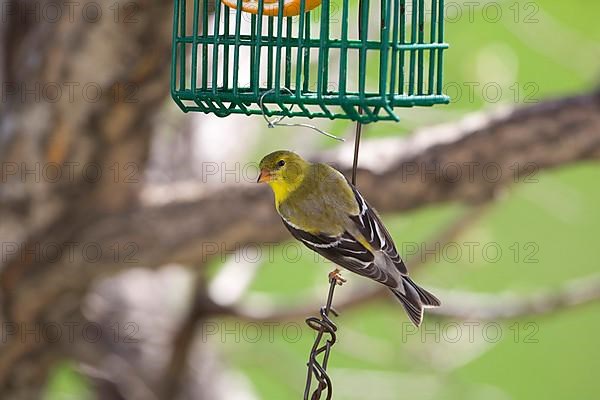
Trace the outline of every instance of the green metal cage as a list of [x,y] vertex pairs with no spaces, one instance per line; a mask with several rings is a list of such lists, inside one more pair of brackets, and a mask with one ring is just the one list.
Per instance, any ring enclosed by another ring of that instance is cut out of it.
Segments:
[[183,111],[199,111],[223,117],[234,113],[250,115],[263,113],[270,116],[346,119],[366,123],[381,120],[398,120],[395,107],[429,106],[450,101],[442,92],[443,53],[448,46],[444,41],[444,0],[382,0],[375,2],[368,0],[322,0],[321,6],[306,13],[302,0],[299,16],[283,17],[283,0],[279,0],[279,16],[264,16],[262,11],[265,0],[258,0],[258,15],[240,11],[243,0],[237,0],[237,9],[229,8],[219,0],[175,0],[173,35],[171,86],[172,97]]

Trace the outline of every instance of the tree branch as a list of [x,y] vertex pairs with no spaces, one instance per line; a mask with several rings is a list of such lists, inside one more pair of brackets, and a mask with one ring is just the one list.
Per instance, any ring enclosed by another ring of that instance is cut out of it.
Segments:
[[433,314],[453,319],[466,320],[493,321],[514,319],[532,316],[548,314],[559,311],[600,301],[600,274],[586,277],[572,280],[555,289],[544,289],[535,294],[523,296],[514,294],[477,294],[465,292],[443,291],[439,290],[440,296],[445,299],[443,306],[438,309],[429,310]]
[[[468,117],[458,123],[425,130],[408,137],[363,142],[358,182],[361,191],[380,212],[398,212],[438,203],[453,202],[476,204],[492,200],[498,191],[518,181],[534,178],[543,170],[598,158],[600,154],[600,94],[596,93],[549,101],[524,108]],[[101,226],[103,234],[124,242],[133,239],[139,244],[139,265],[154,266],[170,261],[200,266],[214,255],[230,252],[248,243],[277,242],[289,237],[273,210],[272,197],[267,187],[251,184],[240,184],[212,193],[203,193],[196,198],[180,201],[162,198],[159,205],[149,205],[131,212],[113,216],[83,232],[83,237],[97,237],[97,231]],[[347,172],[351,158],[345,147],[320,158],[332,160]],[[454,178],[458,167],[461,178]]]
[[[449,291],[437,288],[431,288],[439,297],[443,299],[441,307],[427,310],[427,314],[459,320],[495,321],[516,319],[531,316],[547,314],[593,303],[600,301],[600,276],[594,275],[573,280],[552,291],[545,289],[531,295],[517,295],[512,293],[502,294],[488,294],[459,291]],[[320,307],[323,299],[313,299],[310,304],[294,308],[278,308],[274,304],[270,308],[264,298],[257,304],[253,304],[251,299],[246,299],[243,305],[220,307],[218,311],[220,315],[233,316],[243,320],[275,322],[293,320],[301,318],[311,314]],[[382,298],[388,294],[386,288],[370,286],[356,290],[344,297],[338,296],[335,302],[335,308],[341,311],[352,309]]]

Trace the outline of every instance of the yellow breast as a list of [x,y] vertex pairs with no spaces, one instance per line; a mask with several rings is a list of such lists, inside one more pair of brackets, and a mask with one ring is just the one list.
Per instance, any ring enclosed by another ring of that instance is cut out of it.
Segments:
[[274,195],[276,208],[279,210],[279,205],[286,200],[293,191],[296,190],[300,183],[292,184],[288,182],[284,182],[279,180],[272,180],[269,184],[273,191]]

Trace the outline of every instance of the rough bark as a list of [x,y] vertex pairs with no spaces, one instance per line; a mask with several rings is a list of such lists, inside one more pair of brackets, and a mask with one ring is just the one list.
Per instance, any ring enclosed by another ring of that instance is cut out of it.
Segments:
[[[115,179],[110,168],[122,168],[129,163],[143,170],[147,158],[153,114],[168,96],[168,72],[171,2],[145,0],[137,3],[131,19],[124,19],[124,9],[117,17],[107,3],[89,2],[94,7],[100,7],[103,15],[86,19],[81,16],[87,2],[77,3],[72,19],[62,3],[9,1],[2,10],[11,9],[2,33],[2,59],[3,97],[0,112],[0,159],[2,163],[2,186],[0,190],[0,232],[3,244],[34,251],[8,255],[9,248],[3,247],[1,286],[4,318],[21,330],[48,321],[69,321],[93,277],[99,273],[79,263],[77,259],[67,262],[62,257],[51,262],[34,249],[47,245],[63,247],[66,242],[82,242],[81,233],[113,214],[137,208],[141,179],[135,184],[122,178]],[[60,344],[51,345],[41,341],[12,339],[2,343],[0,362],[0,398],[38,398],[49,366],[60,351]],[[41,12],[51,3],[62,7],[62,18],[51,20]],[[55,179],[56,165],[61,169],[60,178]],[[93,172],[103,173],[98,179]]]

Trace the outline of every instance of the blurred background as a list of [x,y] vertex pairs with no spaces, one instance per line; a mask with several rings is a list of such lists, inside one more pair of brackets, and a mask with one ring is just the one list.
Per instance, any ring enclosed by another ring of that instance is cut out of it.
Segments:
[[[303,322],[324,303],[332,265],[290,240],[276,216],[268,187],[255,185],[259,158],[281,147],[334,164],[347,173],[351,164],[354,124],[346,121],[309,121],[320,128],[348,139],[345,145],[302,128],[268,128],[261,117],[183,114],[169,98],[170,47],[173,5],[170,1],[80,2],[2,0],[0,35],[0,75],[2,79],[0,114],[0,285],[1,292],[0,399],[301,399],[306,376],[306,360],[315,335]],[[582,1],[505,1],[446,2],[445,92],[453,99],[450,105],[400,110],[401,122],[371,124],[364,127],[358,187],[380,212],[416,280],[439,296],[445,306],[427,314],[420,330],[413,329],[397,302],[361,278],[345,273],[349,282],[336,290],[338,336],[328,366],[336,399],[526,399],[597,398],[600,355],[596,329],[600,329],[600,279],[596,254],[600,235],[600,91],[600,57],[599,2]]]

